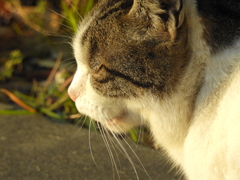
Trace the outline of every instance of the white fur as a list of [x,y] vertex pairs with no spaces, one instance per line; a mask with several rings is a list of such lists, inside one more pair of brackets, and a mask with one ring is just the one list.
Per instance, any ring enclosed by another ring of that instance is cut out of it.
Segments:
[[[239,50],[240,40],[235,45],[235,46],[220,53],[213,57],[212,57],[211,61],[216,63],[211,63],[207,67],[205,79],[205,83],[199,95],[196,108],[189,131],[184,144],[185,154],[189,155],[183,160],[185,161],[183,166],[190,179],[197,180],[199,179],[234,180],[240,179],[240,165],[239,152],[240,144],[237,140],[240,135],[240,115],[239,111],[240,103],[240,66],[238,62],[240,58],[240,54]],[[232,71],[235,71],[230,75],[228,73]]]
[[[90,24],[91,20],[78,33],[73,44],[78,67],[74,80],[69,89],[69,93],[76,101],[76,106],[81,113],[89,115],[96,120],[101,122],[110,129],[117,132],[121,132],[134,126],[142,123],[149,126],[156,144],[163,147],[176,164],[180,166],[189,180],[239,180],[240,178],[240,84],[240,40],[236,40],[234,45],[215,55],[211,55],[210,49],[205,41],[202,37],[203,29],[201,21],[196,12],[195,3],[187,0],[183,3],[185,3],[186,12],[190,26],[189,38],[194,54],[188,66],[187,71],[182,80],[178,85],[178,89],[176,93],[160,100],[152,95],[148,94],[138,99],[115,99],[103,97],[97,94],[91,86],[87,67],[80,46],[78,40]],[[192,100],[193,96],[193,87],[202,82],[202,84],[194,104]],[[116,126],[109,124],[114,118]]]
[[81,42],[81,38],[83,34],[87,29],[91,23],[94,19],[97,12],[87,21],[83,22],[82,22],[79,27],[79,29],[77,33],[73,39],[72,45],[74,52],[75,57],[77,61],[77,70],[74,76],[74,78],[71,84],[71,88],[68,89],[68,92],[72,99],[75,101],[77,97],[81,94],[85,92],[85,86],[88,75],[89,77],[88,73],[89,67],[88,69],[87,63],[85,59],[83,51],[84,47],[82,47]]

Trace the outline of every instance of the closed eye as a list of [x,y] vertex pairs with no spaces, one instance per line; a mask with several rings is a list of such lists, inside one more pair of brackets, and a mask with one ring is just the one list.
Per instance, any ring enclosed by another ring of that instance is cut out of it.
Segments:
[[111,80],[114,80],[116,77],[121,78],[139,87],[149,88],[153,86],[153,83],[149,82],[142,82],[135,80],[131,77],[124,74],[118,71],[109,69],[106,66],[102,65],[101,66],[98,71],[92,74],[93,78],[97,81],[101,83],[105,83]]
[[110,76],[109,72],[108,72],[106,67],[103,65],[101,65],[97,70],[92,73],[92,77],[97,81],[101,83],[103,83],[109,81],[111,76]]

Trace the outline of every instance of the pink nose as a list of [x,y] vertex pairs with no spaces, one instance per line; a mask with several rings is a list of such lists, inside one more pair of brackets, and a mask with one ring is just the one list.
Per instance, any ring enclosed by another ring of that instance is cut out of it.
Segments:
[[83,71],[80,69],[78,69],[75,74],[73,79],[68,89],[68,93],[71,99],[75,102],[79,97],[80,96],[83,94],[85,88],[84,88],[86,84],[87,77],[87,73]]
[[68,93],[71,99],[75,102],[78,97],[79,97],[79,93],[74,92],[70,87],[68,90]]

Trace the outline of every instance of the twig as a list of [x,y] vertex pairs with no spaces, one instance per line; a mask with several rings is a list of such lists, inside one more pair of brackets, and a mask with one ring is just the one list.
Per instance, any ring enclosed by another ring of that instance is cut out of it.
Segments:
[[31,112],[35,113],[36,111],[36,110],[24,103],[17,97],[12,93],[9,91],[5,89],[0,89],[0,92],[2,92],[8,96],[11,100],[23,108]]

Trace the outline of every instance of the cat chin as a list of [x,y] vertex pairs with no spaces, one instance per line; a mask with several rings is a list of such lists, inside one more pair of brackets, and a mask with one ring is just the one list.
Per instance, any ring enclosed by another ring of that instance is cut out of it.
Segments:
[[124,133],[128,132],[131,128],[141,125],[142,121],[142,119],[139,115],[139,113],[131,111],[131,110],[124,108],[123,109],[124,103],[121,101],[111,101],[108,99],[102,98],[98,98],[98,96],[93,92],[92,91],[91,96],[84,94],[76,99],[75,104],[77,108],[80,113],[88,116],[92,119],[100,123],[107,129],[115,133]]
[[130,129],[134,127],[133,125],[133,127],[125,124],[125,125],[122,123],[117,124],[119,125],[109,125],[108,123],[104,123],[104,124],[103,126],[108,130],[116,134],[123,134],[127,133]]
[[127,132],[132,128],[134,127],[137,126],[131,123],[131,119],[124,118],[124,116],[122,117],[117,117],[109,120],[103,123],[103,126],[110,131],[116,133],[125,133]]
[[[111,117],[113,118],[105,119],[94,119],[94,117],[91,117],[95,120],[99,122],[108,130],[114,133],[120,134],[125,133],[126,133],[131,129],[137,126],[141,125],[141,118],[137,115],[133,113],[126,111],[122,111],[122,113],[118,113],[118,115],[114,116]],[[109,112],[107,113],[111,114],[113,113]],[[100,116],[99,114],[98,117]]]

